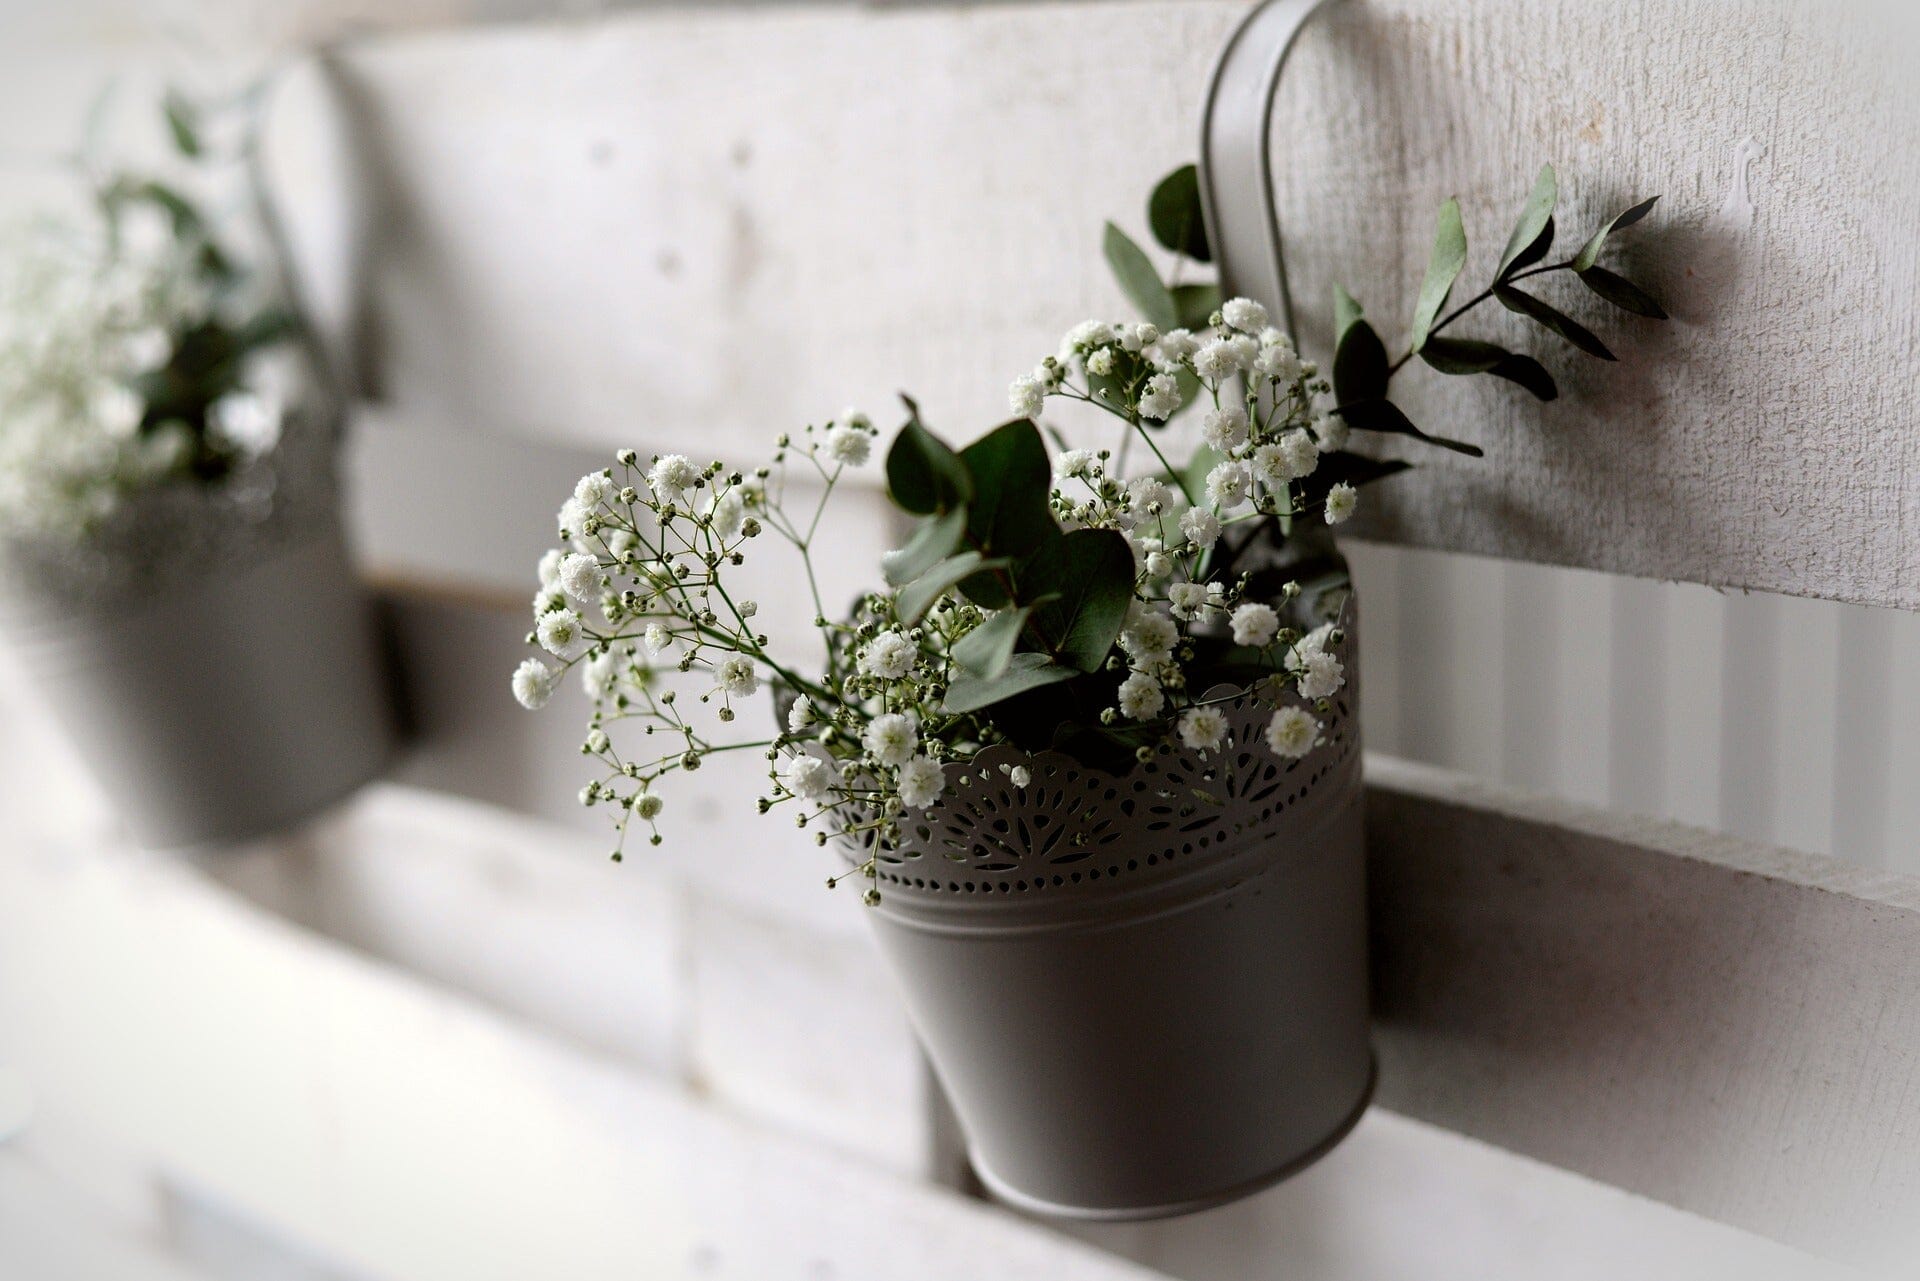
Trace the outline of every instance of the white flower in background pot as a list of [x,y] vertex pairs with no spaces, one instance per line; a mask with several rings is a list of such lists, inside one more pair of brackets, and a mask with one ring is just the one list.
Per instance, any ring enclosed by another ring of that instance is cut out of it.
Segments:
[[[28,223],[0,244],[0,627],[138,841],[178,846],[252,836],[303,818],[378,773],[390,755],[394,731],[366,602],[345,558],[335,472],[337,417],[271,265],[242,265],[188,184],[119,172],[97,179],[97,221]],[[221,155],[202,139],[195,109],[176,97],[168,113],[189,179],[203,187],[245,170],[245,155]]]

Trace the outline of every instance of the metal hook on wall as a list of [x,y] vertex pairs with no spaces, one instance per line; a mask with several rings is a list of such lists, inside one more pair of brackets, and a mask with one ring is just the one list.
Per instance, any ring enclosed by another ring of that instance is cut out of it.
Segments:
[[1272,108],[1280,76],[1302,28],[1329,0],[1265,0],[1241,22],[1216,60],[1203,110],[1198,168],[1202,206],[1223,297],[1246,296],[1266,304],[1297,342],[1297,327],[1286,273],[1274,191],[1270,148]]

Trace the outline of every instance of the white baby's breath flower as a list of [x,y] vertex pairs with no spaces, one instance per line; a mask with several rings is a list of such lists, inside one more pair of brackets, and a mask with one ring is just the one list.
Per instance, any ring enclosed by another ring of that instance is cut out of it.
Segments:
[[1279,619],[1275,610],[1267,604],[1256,602],[1246,602],[1237,607],[1231,617],[1232,637],[1236,645],[1264,648],[1272,641],[1279,628]]
[[1281,437],[1279,444],[1289,478],[1298,479],[1310,474],[1316,469],[1319,459],[1319,450],[1312,437],[1305,430],[1295,429],[1287,432]]
[[1230,403],[1206,414],[1202,421],[1202,437],[1210,447],[1223,454],[1231,454],[1243,446],[1248,438],[1248,418],[1245,409],[1239,405]]
[[1112,374],[1115,362],[1114,354],[1110,347],[1101,347],[1090,353],[1086,358],[1085,364],[1088,373],[1097,376],[1107,376]]
[[648,486],[661,504],[676,505],[683,503],[687,492],[699,478],[700,473],[684,455],[668,454],[656,460],[647,474]]
[[1008,776],[1010,784],[1017,788],[1024,788],[1031,783],[1031,772],[1027,766],[1013,766],[1009,771]]
[[1009,387],[1009,408],[1017,418],[1036,418],[1042,413],[1047,388],[1039,377],[1029,374],[1016,377]]
[[1142,573],[1150,581],[1160,581],[1170,576],[1173,571],[1173,563],[1171,558],[1166,552],[1156,550],[1145,554],[1142,564]]
[[586,520],[589,514],[586,508],[575,499],[569,498],[562,504],[556,519],[558,533],[564,538],[578,538],[583,535]]
[[1061,479],[1084,479],[1091,475],[1096,462],[1095,455],[1090,451],[1081,449],[1063,451],[1055,460],[1055,476]]
[[1173,583],[1169,588],[1170,609],[1173,616],[1188,622],[1200,621],[1212,616],[1213,607],[1207,585],[1199,583]]
[[1115,334],[1111,325],[1095,320],[1087,320],[1069,330],[1063,339],[1061,351],[1061,361],[1066,362],[1082,351],[1112,342]]
[[236,391],[221,397],[209,408],[209,424],[215,432],[247,452],[257,455],[270,450],[280,437],[283,415],[279,406],[266,396],[246,391]]
[[1345,482],[1339,482],[1330,487],[1325,500],[1324,519],[1328,525],[1339,525],[1352,516],[1357,506],[1357,492],[1354,486]]
[[1124,628],[1119,639],[1121,646],[1137,665],[1149,666],[1164,662],[1171,658],[1174,647],[1178,640],[1178,629],[1171,617],[1156,611],[1143,613]]
[[1330,452],[1343,450],[1348,442],[1350,433],[1349,425],[1343,417],[1334,413],[1324,413],[1315,418],[1312,425],[1312,431],[1319,447],[1323,451]]
[[1319,625],[1307,633],[1294,647],[1295,658],[1302,658],[1309,653],[1323,652],[1331,642],[1332,635],[1335,630],[1335,624],[1330,622]]
[[564,592],[575,600],[584,603],[593,601],[598,597],[604,578],[595,557],[587,554],[575,553],[565,557],[561,563],[557,577],[558,584]]
[[1177,380],[1172,374],[1158,373],[1149,378],[1139,398],[1138,409],[1143,417],[1163,421],[1171,417],[1180,408],[1181,398]]
[[904,765],[913,754],[918,744],[918,723],[916,718],[907,713],[889,713],[875,718],[862,735],[862,746],[866,753],[882,765],[898,767]]
[[1206,491],[1209,502],[1219,511],[1228,512],[1246,503],[1250,495],[1250,475],[1246,464],[1229,461],[1217,465],[1209,473],[1206,480]]
[[932,804],[945,790],[946,781],[944,772],[938,762],[924,756],[915,756],[900,767],[898,789],[901,804],[909,809],[922,809]]
[[833,783],[833,771],[826,761],[810,755],[796,755],[786,763],[781,780],[784,787],[795,796],[804,799],[816,799],[830,790]]
[[547,612],[569,608],[569,599],[563,591],[544,588],[533,597],[533,614],[536,621]]
[[1223,744],[1227,729],[1225,717],[1217,707],[1203,706],[1189,709],[1181,717],[1178,723],[1179,735],[1184,745],[1193,750],[1204,752],[1218,750]]
[[1300,378],[1302,371],[1301,364],[1290,342],[1282,335],[1278,341],[1271,344],[1263,344],[1253,363],[1254,370],[1271,380],[1283,383],[1293,383]]
[[523,661],[514,671],[511,682],[512,694],[522,706],[532,711],[542,707],[549,701],[555,685],[556,675],[555,671],[537,658],[530,658]]
[[560,568],[566,557],[567,553],[559,549],[550,549],[542,555],[538,565],[538,575],[541,586],[548,591],[560,590]]
[[719,689],[730,698],[744,698],[753,695],[758,687],[758,676],[752,660],[744,654],[732,654],[721,659],[714,669]]
[[1164,705],[1164,696],[1159,683],[1143,672],[1134,672],[1121,683],[1117,692],[1118,704],[1123,715],[1134,720],[1147,720],[1158,714]]
[[723,542],[729,542],[738,537],[744,524],[746,514],[744,501],[737,491],[730,490],[714,501],[709,513],[710,526],[715,536]]
[[1146,520],[1159,512],[1163,512],[1171,506],[1174,492],[1168,485],[1154,477],[1139,477],[1127,483],[1127,499],[1129,512],[1138,520]]
[[1176,328],[1161,335],[1151,346],[1151,354],[1159,361],[1168,365],[1177,365],[1191,358],[1200,345],[1186,328]]
[[1231,350],[1238,366],[1242,371],[1252,369],[1261,349],[1258,339],[1251,334],[1235,333],[1224,339]]
[[643,640],[649,652],[657,656],[663,653],[672,645],[674,638],[673,633],[667,625],[658,621],[650,623],[644,630]]
[[581,666],[581,684],[588,697],[597,701],[606,698],[612,694],[618,680],[619,668],[625,657],[609,650],[594,656]]
[[859,467],[865,464],[870,456],[873,437],[868,431],[854,426],[842,424],[834,427],[827,433],[824,450],[831,461],[843,466]]
[[592,472],[581,477],[576,486],[573,497],[585,507],[591,510],[610,500],[616,492],[616,487],[611,479],[603,472]]
[[1181,530],[1195,548],[1204,551],[1212,547],[1222,533],[1221,523],[1212,513],[1200,508],[1192,508],[1182,516],[1180,522]]
[[1265,740],[1272,751],[1284,757],[1297,758],[1305,756],[1317,743],[1321,726],[1304,708],[1289,705],[1276,711],[1265,732]]
[[1243,333],[1255,334],[1266,327],[1268,322],[1268,310],[1257,301],[1244,297],[1236,297],[1225,302],[1221,309],[1221,315],[1227,325]]
[[1323,651],[1316,651],[1299,657],[1295,673],[1296,686],[1303,697],[1316,700],[1329,697],[1344,684],[1344,667],[1334,656]]
[[799,695],[788,710],[787,721],[789,730],[794,733],[801,733],[816,723],[817,715],[813,704],[807,695]]
[[657,793],[645,792],[635,799],[633,812],[642,820],[650,822],[659,816],[664,808],[664,801]]
[[1213,339],[1198,349],[1192,359],[1195,372],[1205,383],[1216,384],[1240,372],[1241,366],[1238,354],[1232,344],[1224,339]]
[[572,609],[560,609],[543,614],[536,625],[536,638],[542,647],[556,656],[565,659],[573,659],[585,648],[587,641],[579,614]]
[[875,636],[860,654],[857,667],[863,674],[888,680],[903,679],[912,669],[917,657],[916,648],[907,637],[896,631],[888,631]]

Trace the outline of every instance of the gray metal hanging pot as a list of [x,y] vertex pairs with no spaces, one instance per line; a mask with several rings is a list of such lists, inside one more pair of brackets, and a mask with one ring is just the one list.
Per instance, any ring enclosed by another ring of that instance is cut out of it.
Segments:
[[12,582],[0,611],[0,629],[135,840],[150,847],[169,848],[238,840],[280,829],[338,800],[381,772],[395,749],[395,726],[365,594],[351,572],[336,511],[327,511],[283,542],[249,558],[204,564],[171,576],[163,590],[70,599]]
[[[1296,1172],[1335,1145],[1359,1119],[1372,1095],[1355,618],[1348,594],[1339,655],[1348,672],[1316,748],[1298,761],[1274,756],[1261,737],[1271,711],[1247,696],[1229,705],[1230,746],[1205,758],[1171,741],[1122,778],[1090,770],[1064,755],[994,747],[966,766],[949,765],[947,792],[878,864],[873,924],[922,1042],[966,1132],[975,1171],[996,1197],[1035,1213],[1083,1219],[1142,1219],[1187,1213],[1241,1197]],[[1259,298],[1292,326],[1268,172],[1266,122],[1282,60],[1318,0],[1277,0],[1255,10],[1232,38],[1216,69],[1203,125],[1202,188],[1225,293]],[[1016,789],[1002,766],[1026,765],[1032,781]]]

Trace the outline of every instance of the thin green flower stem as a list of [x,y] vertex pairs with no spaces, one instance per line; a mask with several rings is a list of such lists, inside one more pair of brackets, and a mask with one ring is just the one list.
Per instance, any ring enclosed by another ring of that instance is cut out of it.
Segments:
[[[1541,266],[1514,274],[1490,286],[1464,304],[1457,307],[1429,328],[1429,336],[1436,334],[1467,312],[1494,297],[1494,292],[1498,285],[1573,268],[1574,260],[1570,259],[1563,262]],[[1413,359],[1416,353],[1410,350],[1389,366],[1388,375],[1389,379]]]
[[1124,415],[1090,395],[1082,393],[1063,381],[1061,385],[1063,390],[1069,397],[1095,405],[1124,422],[1136,431],[1172,479],[1190,506],[1198,505],[1180,472],[1174,468],[1154,441],[1137,415]]

